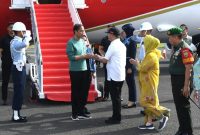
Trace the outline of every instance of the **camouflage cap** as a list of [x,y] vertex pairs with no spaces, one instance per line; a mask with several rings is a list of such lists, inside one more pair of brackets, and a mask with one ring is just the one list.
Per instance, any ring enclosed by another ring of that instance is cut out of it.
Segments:
[[172,28],[168,30],[167,34],[170,35],[181,35],[183,31],[181,28],[177,27],[173,28]]

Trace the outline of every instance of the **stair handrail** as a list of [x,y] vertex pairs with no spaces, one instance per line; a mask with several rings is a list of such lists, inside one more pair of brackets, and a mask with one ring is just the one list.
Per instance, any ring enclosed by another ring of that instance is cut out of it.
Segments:
[[[74,24],[78,24],[76,23],[81,24],[82,24],[80,17],[76,8],[75,9],[75,5],[73,1],[74,0],[68,0],[68,6],[71,17]],[[97,85],[97,76],[91,81],[94,82],[95,90],[97,91],[98,95],[98,97],[101,97],[102,96],[100,91],[98,90]],[[89,41],[90,40],[87,40],[88,44],[90,44]],[[84,32],[87,37],[85,30]]]
[[33,39],[35,46],[35,61],[37,69],[37,75],[36,79],[37,78],[36,82],[38,85],[38,89],[39,87],[38,92],[39,92],[38,94],[40,98],[44,98],[43,85],[43,70],[42,55],[41,51],[40,42],[39,36],[38,27],[36,19],[35,9],[34,6],[34,2],[33,0],[29,0],[31,5],[30,9],[31,13],[32,30],[33,35]]
[[80,17],[76,8],[75,9],[75,5],[73,1],[74,0],[68,0],[68,6],[71,17],[74,24],[78,24],[76,23],[81,24],[82,24]]

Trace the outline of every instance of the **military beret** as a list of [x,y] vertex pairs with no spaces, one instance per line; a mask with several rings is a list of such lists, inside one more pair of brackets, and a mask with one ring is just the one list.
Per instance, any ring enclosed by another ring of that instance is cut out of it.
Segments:
[[181,35],[183,31],[181,28],[177,27],[173,28],[172,28],[168,30],[167,34],[170,35]]

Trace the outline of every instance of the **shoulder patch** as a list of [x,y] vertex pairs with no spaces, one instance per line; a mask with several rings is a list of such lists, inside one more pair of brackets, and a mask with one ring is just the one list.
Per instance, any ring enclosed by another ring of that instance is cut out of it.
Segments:
[[183,63],[186,64],[193,64],[194,60],[192,53],[188,48],[183,48],[182,50],[181,48],[181,52]]

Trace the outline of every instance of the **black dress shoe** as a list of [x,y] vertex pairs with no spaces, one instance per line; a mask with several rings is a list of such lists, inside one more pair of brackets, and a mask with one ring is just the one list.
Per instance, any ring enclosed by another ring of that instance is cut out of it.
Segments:
[[175,135],[182,135],[182,132],[181,131],[177,131]]
[[128,109],[129,108],[136,108],[136,104],[134,102],[132,105],[128,105],[128,104],[122,106],[122,108]]
[[104,123],[109,124],[120,124],[122,122],[120,120],[116,120],[112,118],[110,118],[104,121],[106,122]]
[[88,115],[92,115],[91,114],[85,106],[84,108],[84,114]]
[[20,116],[19,119],[15,120],[13,116],[12,119],[12,121],[15,122],[19,123],[23,123],[27,122],[27,118],[22,116]]
[[140,114],[145,115],[145,113],[143,109],[142,111],[141,109]]
[[105,97],[101,100],[104,101],[108,101],[108,97]]

